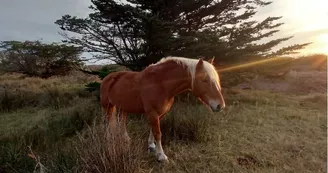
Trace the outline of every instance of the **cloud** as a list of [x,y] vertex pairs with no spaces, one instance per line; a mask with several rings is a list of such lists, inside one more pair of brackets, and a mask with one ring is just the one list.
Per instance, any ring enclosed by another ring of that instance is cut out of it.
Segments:
[[31,40],[42,39],[47,42],[57,41],[61,41],[62,37],[58,34],[59,28],[54,22],[58,19],[60,19],[62,15],[68,14],[75,15],[82,17],[86,16],[89,12],[88,6],[90,5],[90,0],[23,0],[1,0],[0,13],[0,40]]

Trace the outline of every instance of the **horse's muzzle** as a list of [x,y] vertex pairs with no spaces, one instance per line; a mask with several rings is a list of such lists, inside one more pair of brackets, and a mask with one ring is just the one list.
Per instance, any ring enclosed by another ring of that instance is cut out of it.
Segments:
[[211,106],[212,111],[215,112],[221,112],[224,108],[224,107],[220,105],[216,105],[218,106],[214,108]]

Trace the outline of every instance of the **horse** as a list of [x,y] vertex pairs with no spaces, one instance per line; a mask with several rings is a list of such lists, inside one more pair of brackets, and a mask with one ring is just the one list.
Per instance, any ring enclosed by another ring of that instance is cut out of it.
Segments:
[[175,57],[169,56],[163,58],[156,63],[148,66],[140,72],[128,71],[121,71],[111,73],[104,78],[100,87],[100,98],[102,109],[105,113],[109,121],[111,129],[115,129],[116,125],[115,115],[118,108],[122,120],[125,137],[130,141],[126,128],[126,118],[128,113],[143,114],[146,116],[150,123],[151,128],[148,140],[148,147],[149,151],[155,152],[158,161],[169,161],[163,150],[161,140],[161,136],[160,121],[169,110],[174,102],[174,97],[180,93],[185,91],[189,91],[201,101],[207,107],[214,112],[218,112],[225,108],[225,102],[222,94],[219,76],[213,64],[214,57],[206,61],[202,58],[194,59],[183,57]]

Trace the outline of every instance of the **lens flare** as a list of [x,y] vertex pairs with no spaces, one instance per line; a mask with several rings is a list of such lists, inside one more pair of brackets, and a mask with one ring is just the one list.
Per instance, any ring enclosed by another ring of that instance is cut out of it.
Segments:
[[216,71],[220,72],[223,72],[235,70],[249,67],[258,65],[266,63],[275,62],[273,61],[281,60],[281,58],[277,57],[279,58],[270,58],[262,60],[252,62],[236,65],[229,67],[225,67],[218,70]]

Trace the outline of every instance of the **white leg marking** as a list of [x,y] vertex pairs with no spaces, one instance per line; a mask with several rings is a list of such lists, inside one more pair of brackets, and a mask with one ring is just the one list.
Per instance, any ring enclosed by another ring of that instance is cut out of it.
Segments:
[[168,158],[165,154],[162,147],[161,140],[157,140],[159,141],[155,141],[157,142],[156,149],[156,153],[158,161],[167,161],[168,159]]
[[148,140],[148,151],[151,152],[155,152],[156,144],[155,146],[154,140],[155,142],[154,136],[152,132],[152,129],[150,129],[150,132]]

